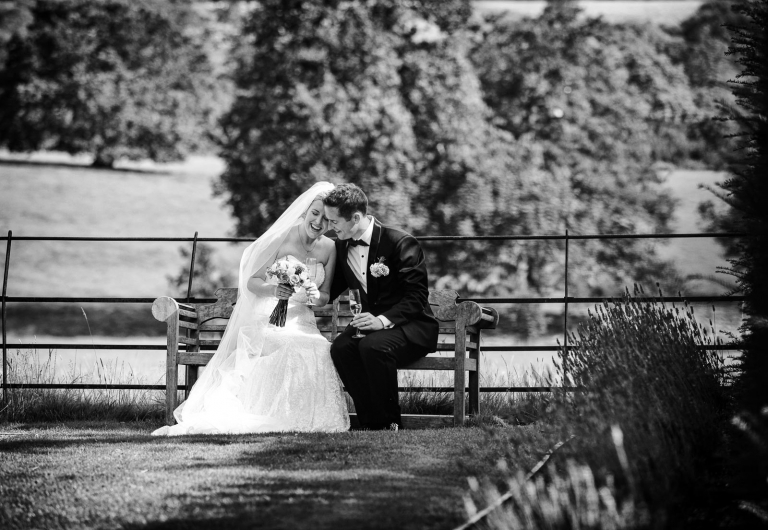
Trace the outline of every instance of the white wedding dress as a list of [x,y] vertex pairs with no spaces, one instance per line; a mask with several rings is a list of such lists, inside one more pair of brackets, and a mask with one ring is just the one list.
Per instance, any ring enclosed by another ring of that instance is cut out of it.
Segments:
[[[281,431],[317,431],[332,432],[348,430],[350,425],[347,406],[341,383],[330,356],[330,342],[317,330],[315,313],[306,305],[306,292],[302,290],[289,299],[285,326],[281,328],[268,324],[269,313],[263,311],[256,315],[252,325],[242,326],[237,332],[237,347],[220,362],[213,358],[206,371],[192,390],[188,399],[173,412],[179,424],[154,431],[152,435],[165,435],[272,432]],[[326,279],[323,264],[318,264],[316,284],[321,286]],[[274,304],[266,304],[273,309],[277,302],[274,298]],[[292,260],[298,261],[294,256],[287,256]]]

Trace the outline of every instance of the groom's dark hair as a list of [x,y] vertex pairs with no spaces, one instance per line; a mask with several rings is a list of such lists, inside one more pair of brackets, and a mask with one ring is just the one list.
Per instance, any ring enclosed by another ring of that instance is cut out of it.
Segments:
[[360,212],[364,215],[367,215],[368,207],[368,201],[364,192],[357,186],[353,184],[340,184],[333,189],[323,200],[324,204],[328,206],[337,208],[340,216],[349,221],[355,212]]

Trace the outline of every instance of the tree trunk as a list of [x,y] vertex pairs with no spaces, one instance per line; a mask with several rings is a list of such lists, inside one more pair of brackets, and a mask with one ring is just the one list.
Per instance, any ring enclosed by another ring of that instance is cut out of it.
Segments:
[[95,153],[93,164],[92,162],[92,167],[98,168],[113,169],[115,161],[114,157],[102,152]]

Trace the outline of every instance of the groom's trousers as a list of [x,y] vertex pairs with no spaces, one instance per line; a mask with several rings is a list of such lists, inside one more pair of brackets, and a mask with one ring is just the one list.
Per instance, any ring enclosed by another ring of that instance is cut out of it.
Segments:
[[397,327],[367,333],[363,339],[351,338],[357,331],[350,324],[334,341],[331,347],[331,358],[347,391],[353,399],[360,427],[380,430],[396,422],[402,428],[399,402],[397,368],[408,365],[430,352],[409,342],[401,329]]

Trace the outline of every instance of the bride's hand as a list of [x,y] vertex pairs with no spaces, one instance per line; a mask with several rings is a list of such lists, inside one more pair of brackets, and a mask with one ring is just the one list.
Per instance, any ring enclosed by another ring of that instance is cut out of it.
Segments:
[[294,294],[294,290],[292,287],[282,284],[277,284],[274,296],[281,300],[287,300]]
[[320,298],[320,292],[316,284],[312,281],[305,283],[304,287],[306,292],[307,298],[317,300]]

